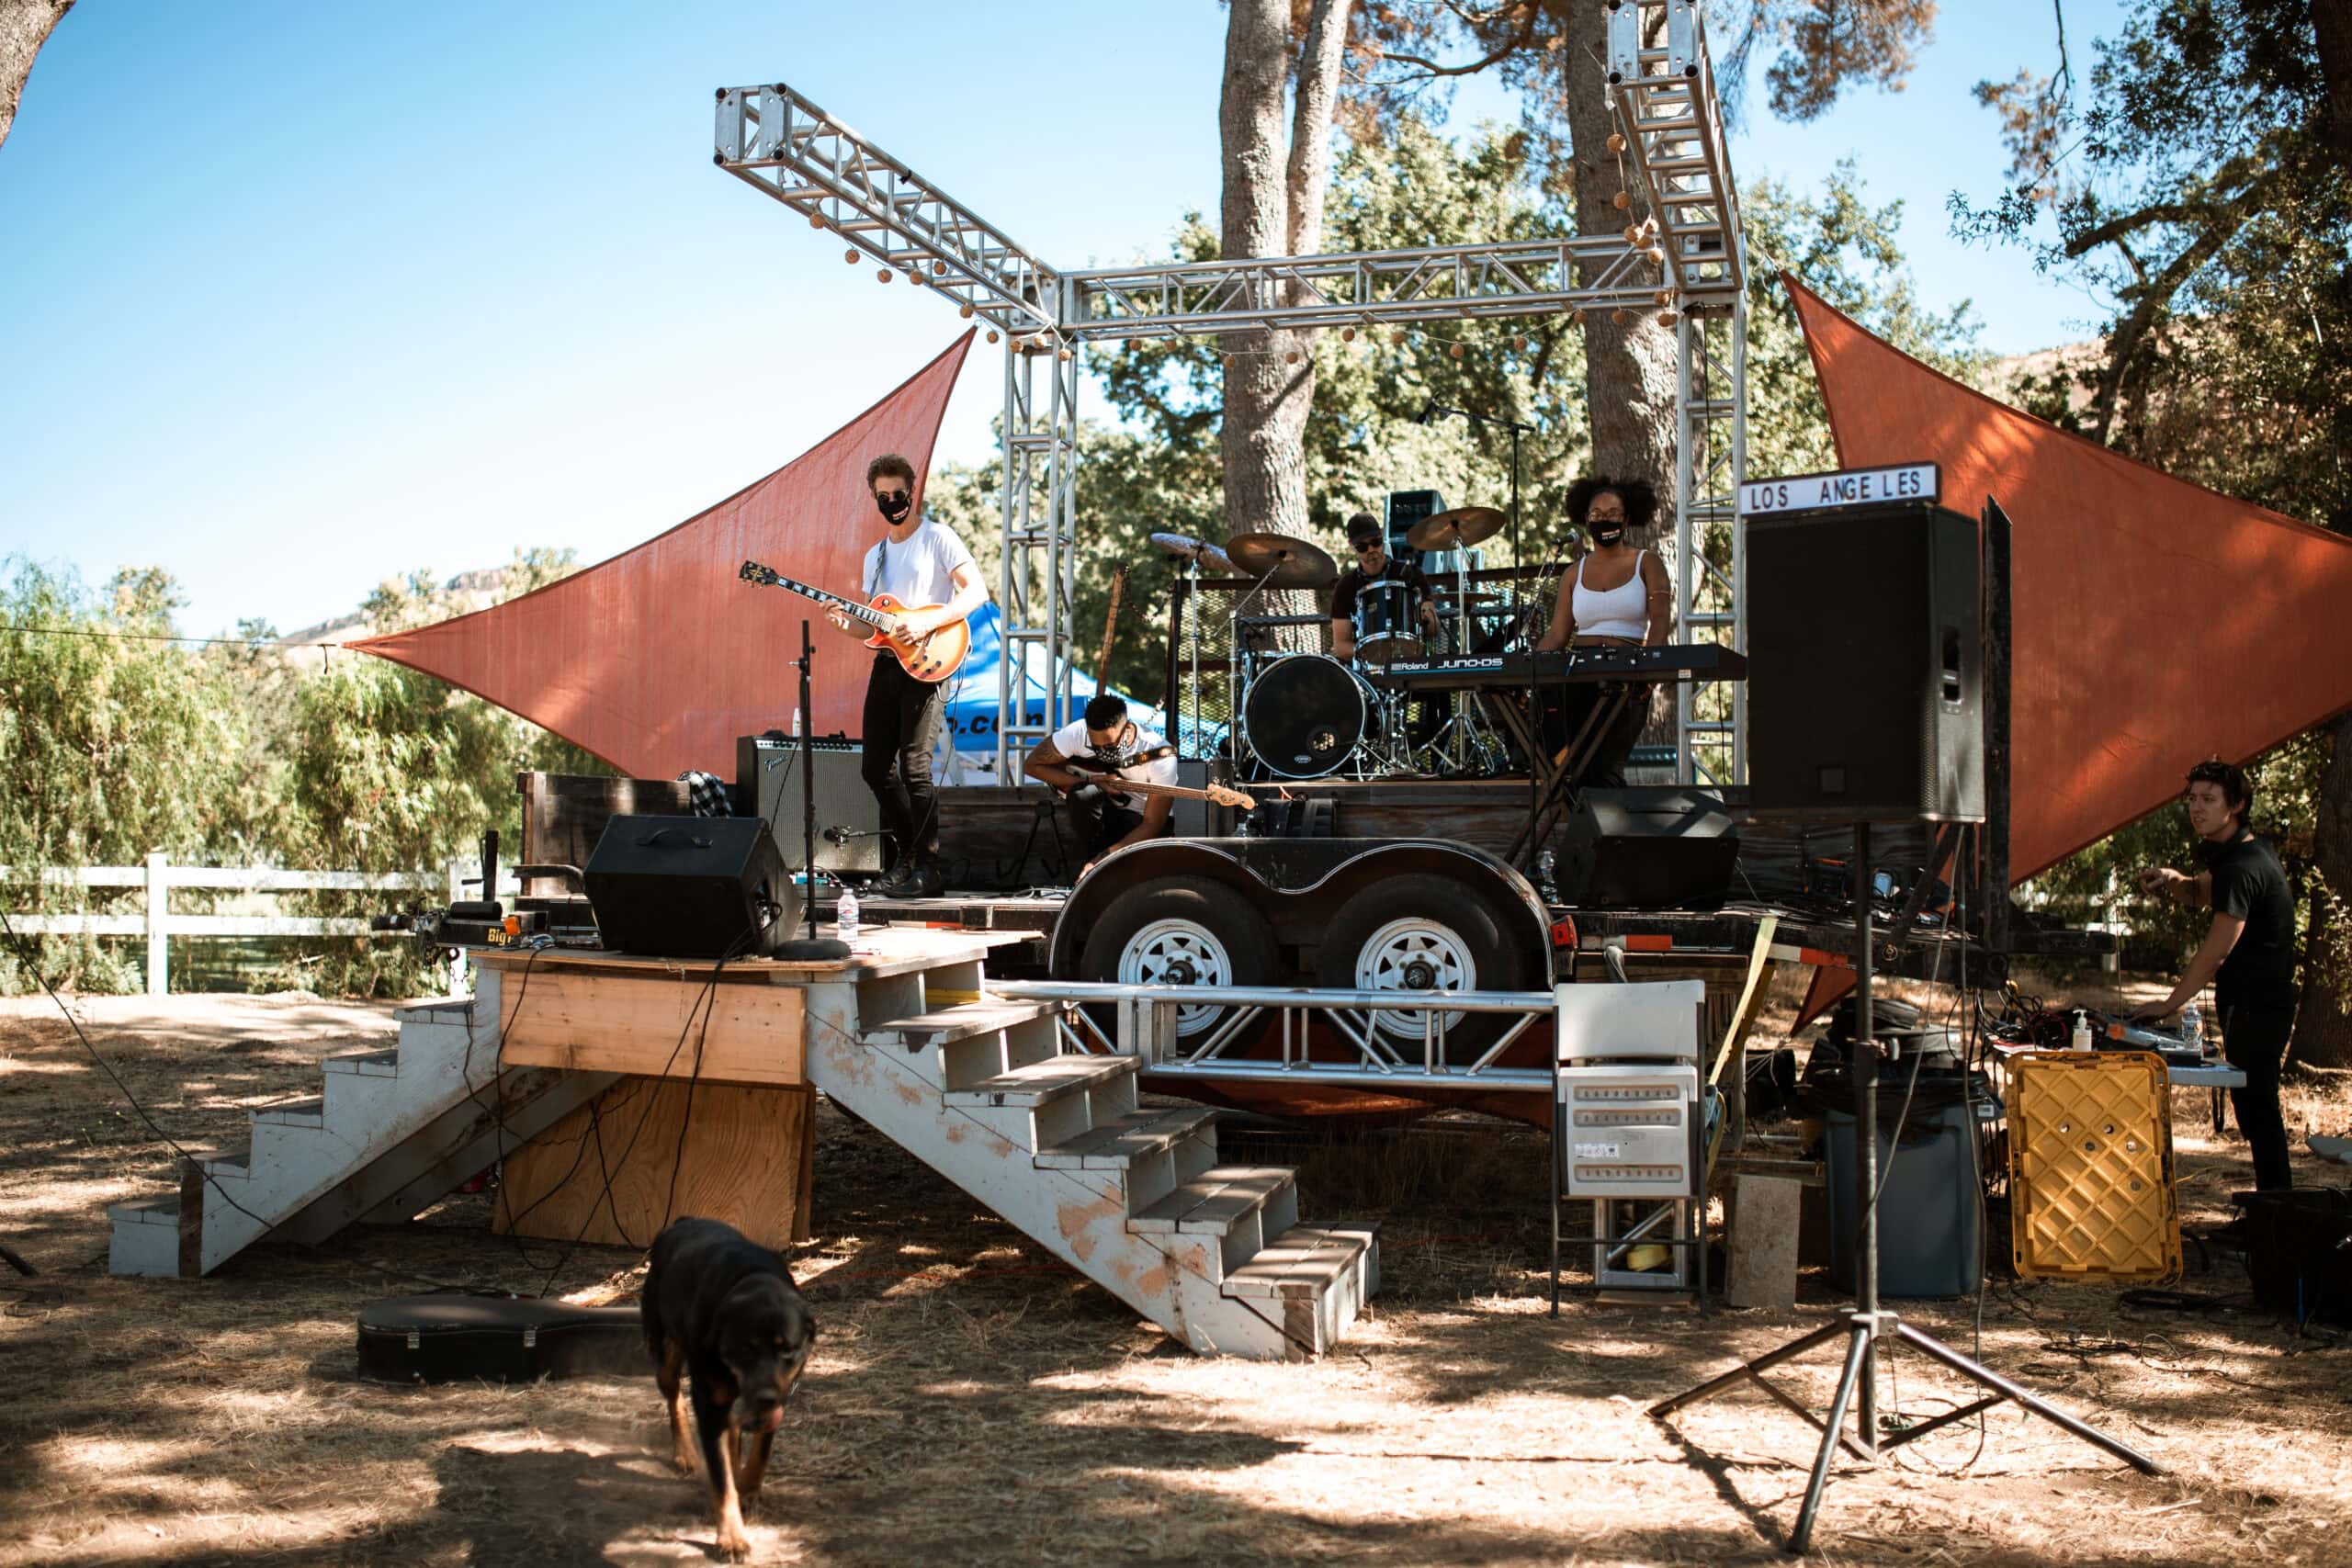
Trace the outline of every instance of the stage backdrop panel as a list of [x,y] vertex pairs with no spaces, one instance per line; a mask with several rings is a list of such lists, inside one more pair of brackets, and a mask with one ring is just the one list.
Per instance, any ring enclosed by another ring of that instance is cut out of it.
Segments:
[[[639,547],[537,592],[466,616],[351,645],[450,682],[571,740],[628,776],[667,779],[690,767],[732,777],[737,737],[787,726],[797,698],[799,622],[821,614],[813,601],[740,581],[737,568],[749,558],[815,587],[858,597],[862,559],[883,528],[864,481],[867,461],[887,451],[903,455],[917,470],[917,505],[940,423],[973,334],[968,331],[913,377],[791,463]],[[812,697],[816,732],[857,734],[870,653],[820,625]]]
[[1863,468],[1928,459],[1940,465],[1944,504],[1973,515],[1990,495],[2013,521],[2011,876],[2021,881],[2177,795],[2189,765],[2214,754],[2240,762],[2352,705],[2352,540],[2176,479],[1997,402],[1899,352],[1782,274],[1803,321],[1842,467]]

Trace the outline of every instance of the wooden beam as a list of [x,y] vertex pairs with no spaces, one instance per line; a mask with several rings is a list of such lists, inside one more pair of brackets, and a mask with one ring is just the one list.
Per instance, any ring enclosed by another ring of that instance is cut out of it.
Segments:
[[813,1091],[807,1088],[753,1088],[705,1082],[692,1086],[659,1078],[625,1078],[586,1107],[573,1111],[506,1159],[492,1229],[552,1241],[646,1247],[669,1220],[689,1215],[722,1220],[762,1245],[779,1248],[808,1238],[813,1151]]
[[805,992],[798,987],[763,984],[707,984],[688,972],[671,977],[657,969],[627,976],[543,964],[525,985],[510,976],[502,987],[501,1062],[506,1067],[528,1066],[733,1084],[797,1085],[805,1083]]

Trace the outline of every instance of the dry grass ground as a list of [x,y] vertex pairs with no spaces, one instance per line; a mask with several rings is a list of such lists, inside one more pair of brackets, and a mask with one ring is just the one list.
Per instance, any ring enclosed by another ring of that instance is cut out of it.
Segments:
[[[1348,1557],[1411,1563],[1777,1562],[1813,1449],[1805,1427],[1752,1393],[1696,1409],[1668,1429],[1644,1405],[1826,1320],[1840,1302],[1815,1277],[1794,1316],[1579,1305],[1546,1315],[1541,1138],[1517,1130],[1442,1122],[1309,1159],[1308,1212],[1384,1219],[1384,1292],[1342,1353],[1310,1367],[1195,1359],[873,1134],[826,1112],[821,1121],[815,1240],[797,1259],[823,1335],[752,1529],[758,1561],[859,1563],[1254,1562]],[[695,1485],[667,1472],[650,1378],[409,1391],[356,1380],[353,1320],[362,1303],[434,1282],[536,1291],[555,1257],[489,1235],[483,1199],[456,1199],[406,1227],[354,1232],[326,1250],[259,1247],[204,1281],[111,1280],[104,1272],[105,1202],[163,1189],[168,1167],[43,1000],[0,1010],[0,1232],[43,1272],[0,1285],[0,1563],[645,1563],[707,1561],[711,1529]],[[1833,1483],[1818,1539],[1822,1562],[2120,1564],[2352,1562],[2352,1355],[2339,1337],[2241,1312],[2188,1315],[2120,1310],[2113,1290],[2019,1283],[2001,1275],[1984,1302],[1984,1358],[2160,1458],[2174,1473],[2149,1480],[2014,1412],[1940,1435]],[[79,1003],[91,1033],[163,1125],[188,1143],[237,1141],[249,1106],[313,1089],[319,1057],[392,1034],[384,1009],[283,998],[189,998]],[[2245,1170],[2243,1145],[2212,1138],[2200,1095],[2177,1105],[2184,1211],[2192,1227],[2217,1223]],[[633,1283],[631,1255],[591,1248],[567,1260],[557,1288],[601,1298]],[[1959,1389],[1908,1358],[1896,1362],[1892,1404],[1912,1417],[1951,1407]],[[1973,1301],[1905,1308],[1951,1344],[1973,1343]],[[2346,1106],[2300,1090],[2289,1120],[2343,1131]],[[1818,1401],[1835,1374],[1826,1359],[1789,1382]],[[2190,1289],[2243,1288],[2231,1265]]]

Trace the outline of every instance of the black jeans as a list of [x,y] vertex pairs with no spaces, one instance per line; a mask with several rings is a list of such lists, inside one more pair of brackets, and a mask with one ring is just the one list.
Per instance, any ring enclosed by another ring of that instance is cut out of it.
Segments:
[[[1649,717],[1653,687],[1644,682],[1634,687],[1619,716],[1600,739],[1581,782],[1587,787],[1626,788],[1625,767]],[[1543,705],[1542,736],[1548,753],[1554,756],[1577,739],[1593,710],[1601,704],[1615,683],[1582,681],[1549,688],[1540,694]]]
[[2225,1060],[2246,1076],[2246,1086],[2229,1091],[2239,1125],[2250,1146],[2257,1190],[2287,1190],[2292,1186],[2289,1143],[2278,1099],[2279,1070],[2295,1015],[2291,1002],[2282,1008],[2274,1003],[2258,1007],[2235,1002],[2225,1010],[2222,1022]]
[[886,845],[894,864],[910,859],[923,865],[937,860],[939,842],[937,799],[933,781],[933,756],[945,706],[945,684],[920,682],[907,675],[891,653],[877,654],[870,674],[863,717],[863,777],[878,802]]
[[1142,813],[1099,795],[1089,797],[1073,796],[1068,804],[1086,863],[1099,858],[1113,845],[1143,824]]

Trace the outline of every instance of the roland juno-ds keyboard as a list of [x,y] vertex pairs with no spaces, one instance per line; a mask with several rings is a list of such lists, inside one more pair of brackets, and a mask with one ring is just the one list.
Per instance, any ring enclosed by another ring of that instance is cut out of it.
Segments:
[[1359,672],[1375,687],[1410,691],[1464,689],[1510,689],[1571,682],[1641,679],[1693,682],[1744,680],[1747,665],[1743,654],[1713,644],[1668,645],[1640,648],[1593,648],[1487,656],[1396,661],[1362,666]]

